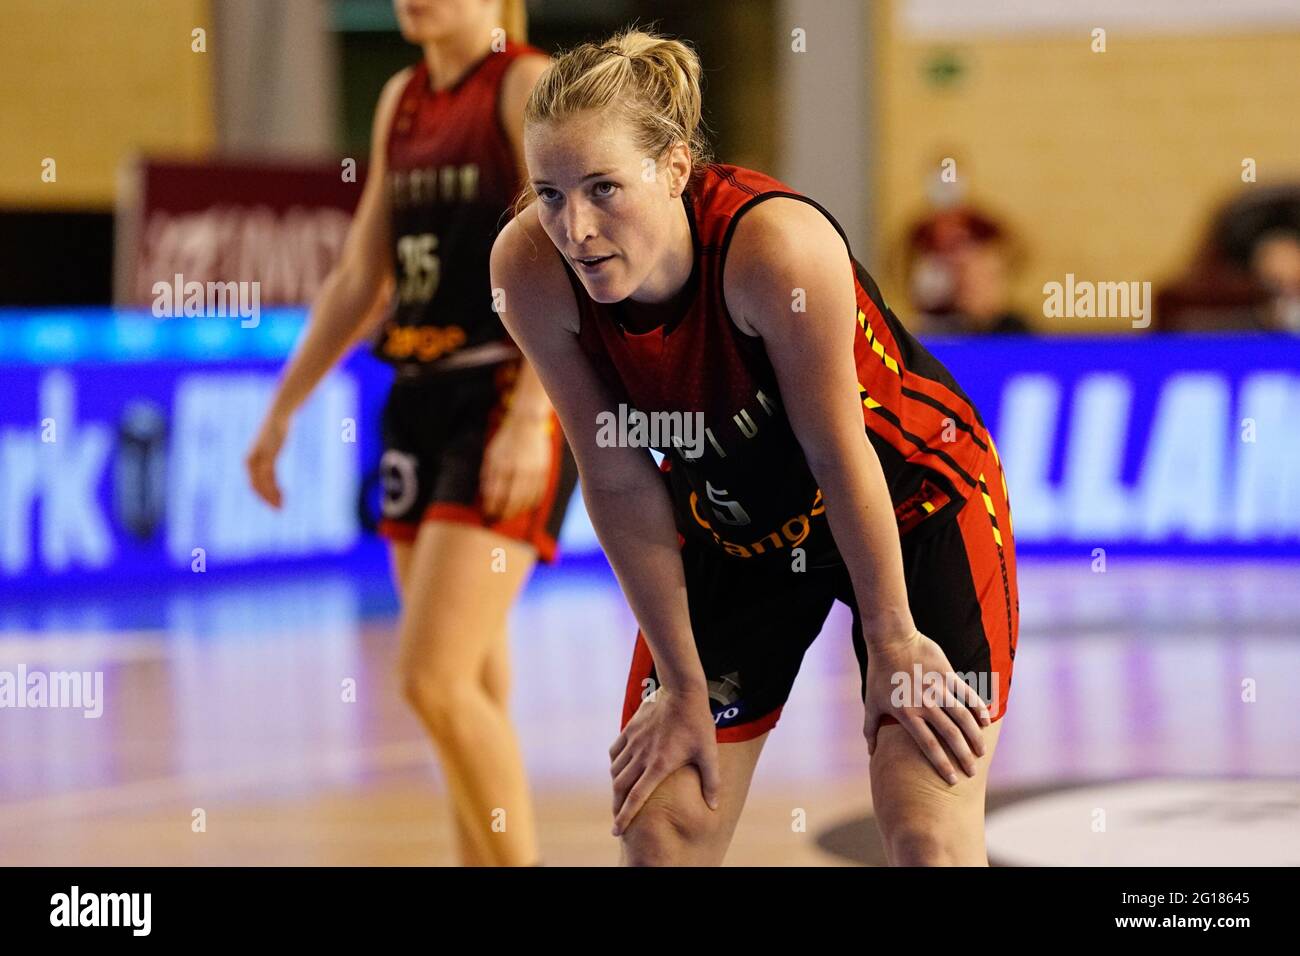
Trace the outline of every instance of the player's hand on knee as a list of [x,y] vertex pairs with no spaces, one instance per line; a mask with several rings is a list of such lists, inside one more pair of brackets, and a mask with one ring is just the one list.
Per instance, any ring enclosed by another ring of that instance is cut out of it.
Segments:
[[699,771],[703,801],[712,809],[718,808],[720,781],[716,734],[707,691],[676,691],[661,686],[653,695],[647,697],[609,750],[613,783],[614,836],[620,836],[640,811],[649,797],[666,778],[683,766],[694,765]]
[[869,752],[874,755],[879,724],[884,716],[892,717],[907,731],[936,770],[950,785],[960,781],[952,757],[968,776],[976,775],[978,759],[986,753],[982,729],[991,723],[987,706],[974,689],[957,675],[939,645],[917,630],[909,639],[869,650],[864,734],[868,740]]

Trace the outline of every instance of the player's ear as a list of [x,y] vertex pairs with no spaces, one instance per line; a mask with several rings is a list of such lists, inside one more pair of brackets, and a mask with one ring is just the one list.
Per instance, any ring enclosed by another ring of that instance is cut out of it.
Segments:
[[667,177],[671,197],[675,199],[682,195],[689,180],[692,169],[692,163],[690,151],[686,144],[678,142],[669,149],[666,165]]

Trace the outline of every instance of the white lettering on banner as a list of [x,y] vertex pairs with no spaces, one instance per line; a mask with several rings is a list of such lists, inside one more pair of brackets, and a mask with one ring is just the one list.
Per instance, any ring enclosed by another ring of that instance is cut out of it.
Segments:
[[1256,424],[1257,440],[1251,443],[1235,442],[1237,453],[1234,481],[1236,492],[1232,517],[1235,536],[1245,540],[1278,540],[1293,537],[1300,532],[1300,424],[1300,378],[1273,372],[1255,374],[1243,380],[1236,423],[1250,417]]
[[[51,570],[62,571],[76,563],[89,568],[103,568],[113,557],[114,549],[107,522],[99,506],[97,491],[104,472],[110,445],[109,429],[102,425],[76,421],[76,385],[68,373],[58,369],[43,375],[39,388],[39,410],[29,428],[7,428],[0,432],[0,537],[0,570],[7,574],[20,574],[30,566],[33,521],[39,507],[38,531],[40,562]],[[48,418],[56,424],[57,441],[41,442],[38,423]]]
[[1118,375],[1093,375],[1081,382],[1075,392],[1067,446],[1063,506],[1070,519],[1071,537],[1076,540],[1122,540],[1129,532],[1130,500],[1120,480],[1131,408],[1132,388],[1128,379]]
[[154,282],[169,281],[178,272],[193,280],[259,282],[263,304],[311,302],[340,254],[352,216],[340,209],[293,207],[280,213],[264,205],[252,208],[216,205],[198,212],[179,214],[157,211],[151,215],[142,241],[132,298],[138,302],[150,302]]
[[278,477],[284,493],[283,509],[274,512],[258,500],[247,484],[243,463],[246,447],[272,397],[276,376],[259,374],[195,374],[180,379],[176,389],[169,468],[167,548],[173,563],[189,565],[192,547],[203,546],[210,561],[240,561],[255,557],[345,551],[357,538],[356,504],[360,466],[358,444],[338,440],[337,421],[358,415],[357,385],[349,375],[336,374],[326,379],[296,417],[278,465]]
[[[1283,373],[1258,373],[1242,380],[1235,404],[1230,380],[1213,372],[1190,372],[1170,376],[1161,384],[1149,430],[1136,436],[1132,428],[1133,380],[1114,373],[1098,373],[1081,377],[1068,399],[1070,414],[1059,480],[1053,477],[1056,441],[1066,398],[1061,383],[1044,374],[1013,376],[1004,387],[997,432],[1013,504],[1017,539],[1028,542],[1062,538],[1079,542],[1191,540],[1279,541],[1300,538],[1300,377]],[[1254,420],[1259,438],[1252,443],[1239,440],[1237,425],[1244,417]],[[1124,480],[1125,448],[1137,440],[1137,473]]]
[[1061,403],[1061,384],[1047,374],[1024,374],[1011,377],[1004,386],[996,436],[1012,502],[1015,536],[1024,541],[1047,539],[1055,536],[1060,507],[1059,497],[1049,478],[1053,457],[1054,440]]
[[1231,404],[1230,388],[1223,377],[1212,373],[1175,375],[1165,382],[1152,426],[1139,487],[1139,509],[1135,517],[1140,537],[1151,542],[1179,533],[1194,541],[1213,539],[1219,527],[1227,525],[1225,442],[1229,435],[1228,415]]

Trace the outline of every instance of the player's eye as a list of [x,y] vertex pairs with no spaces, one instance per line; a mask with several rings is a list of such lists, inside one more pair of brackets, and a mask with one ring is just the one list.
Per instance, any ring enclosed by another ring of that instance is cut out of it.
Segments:
[[608,198],[614,194],[619,187],[615,183],[607,181],[602,181],[595,184],[593,188],[593,194],[598,198]]
[[536,190],[539,199],[546,204],[552,204],[559,201],[560,197],[560,193],[555,189],[548,187],[544,187]]

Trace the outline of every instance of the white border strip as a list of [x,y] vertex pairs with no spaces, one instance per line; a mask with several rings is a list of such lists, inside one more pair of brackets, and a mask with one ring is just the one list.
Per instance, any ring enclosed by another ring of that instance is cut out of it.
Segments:
[[1287,32],[1300,31],[1300,4],[1294,0],[1145,0],[1137,5],[1128,0],[896,0],[896,26],[902,38],[953,38],[979,35],[1054,34],[1089,33],[1095,27],[1146,34],[1235,33],[1281,28]]

